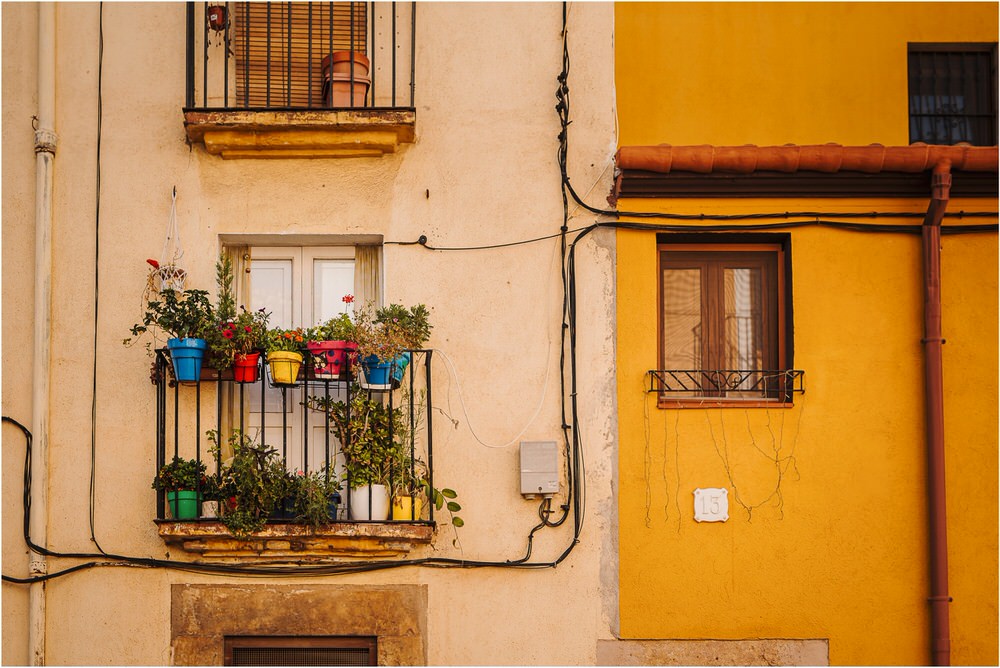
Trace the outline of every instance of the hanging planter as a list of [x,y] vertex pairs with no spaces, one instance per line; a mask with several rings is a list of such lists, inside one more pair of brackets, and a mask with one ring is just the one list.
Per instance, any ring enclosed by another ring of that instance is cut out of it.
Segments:
[[314,354],[314,372],[317,378],[339,378],[348,374],[350,362],[349,354],[357,350],[357,344],[351,341],[337,340],[328,340],[326,341],[309,341],[306,346],[310,353]]
[[172,193],[172,201],[164,245],[159,261],[147,258],[147,262],[156,270],[152,273],[153,287],[159,291],[172,290],[179,292],[184,291],[187,273],[180,265],[180,261],[183,256],[183,251],[180,247],[179,230],[176,212],[177,191],[175,186]]
[[200,379],[202,364],[207,344],[206,340],[199,338],[172,338],[167,340],[167,345],[170,352],[175,377],[178,382],[196,382]]
[[259,352],[244,354],[236,354],[234,358],[233,373],[235,382],[242,383],[253,383],[257,381],[259,377]]
[[410,353],[402,353],[390,362],[382,361],[377,355],[372,355],[362,360],[362,366],[365,374],[366,384],[369,389],[393,389],[398,388],[410,360]]
[[270,366],[271,377],[274,383],[279,384],[295,384],[303,358],[301,353],[286,351],[274,351],[267,354],[267,360]]

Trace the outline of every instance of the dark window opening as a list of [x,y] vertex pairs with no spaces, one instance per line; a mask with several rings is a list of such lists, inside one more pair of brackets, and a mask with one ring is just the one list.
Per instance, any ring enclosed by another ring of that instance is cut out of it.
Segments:
[[259,636],[255,637],[236,637],[224,638],[224,665],[229,666],[370,666],[377,665],[377,642],[375,637],[340,637],[318,636],[278,637]]
[[929,144],[952,145],[963,142],[981,146],[997,145],[997,55],[996,44],[909,44],[908,58],[910,142],[924,142]]

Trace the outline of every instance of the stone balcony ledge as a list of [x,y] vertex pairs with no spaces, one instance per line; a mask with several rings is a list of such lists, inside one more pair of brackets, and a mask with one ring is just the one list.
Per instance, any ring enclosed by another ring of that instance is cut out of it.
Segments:
[[402,144],[415,142],[415,110],[408,108],[358,108],[335,110],[256,110],[224,109],[184,110],[184,124],[189,143],[202,143],[208,153],[219,155],[225,159],[254,158],[322,158],[377,157],[396,152]]
[[186,554],[196,556],[198,561],[218,563],[327,563],[355,559],[388,559],[404,557],[416,545],[430,544],[436,525],[426,522],[368,522],[360,523],[334,522],[317,527],[295,523],[269,523],[260,531],[244,539],[234,537],[220,521],[194,521],[154,520],[160,536],[168,546],[180,548]]

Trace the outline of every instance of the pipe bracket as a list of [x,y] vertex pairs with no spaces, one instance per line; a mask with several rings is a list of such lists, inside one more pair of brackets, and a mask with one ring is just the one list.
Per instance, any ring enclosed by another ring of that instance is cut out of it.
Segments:
[[45,129],[37,129],[34,134],[34,149],[36,153],[45,152],[55,155],[57,142],[58,138],[56,134],[53,130]]
[[29,564],[29,574],[33,577],[47,575],[48,571],[47,566],[47,562],[44,560],[35,558],[31,560]]

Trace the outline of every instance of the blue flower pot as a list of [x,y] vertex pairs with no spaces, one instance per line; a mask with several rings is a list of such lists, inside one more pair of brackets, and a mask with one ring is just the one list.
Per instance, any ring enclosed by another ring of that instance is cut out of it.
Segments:
[[392,362],[382,362],[377,356],[372,355],[362,360],[365,376],[368,384],[374,386],[389,386],[391,381],[398,385],[410,361],[410,353],[403,353]]
[[377,386],[388,385],[391,375],[392,362],[381,362],[376,355],[372,355],[362,360],[362,365],[364,369],[366,379],[368,384]]
[[166,341],[171,354],[175,378],[180,382],[197,382],[200,378],[202,363],[207,346],[207,342],[203,339],[197,338],[172,338]]
[[401,356],[396,358],[392,372],[392,377],[397,384],[401,382],[406,368],[411,360],[411,356],[409,352],[405,352],[400,355]]

